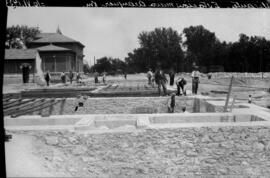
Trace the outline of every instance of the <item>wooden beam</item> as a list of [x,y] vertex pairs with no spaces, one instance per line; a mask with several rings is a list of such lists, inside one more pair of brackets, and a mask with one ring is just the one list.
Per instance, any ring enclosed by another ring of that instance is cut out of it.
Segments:
[[50,103],[50,101],[45,102],[41,104],[30,109],[25,110],[20,112],[13,115],[10,116],[14,118],[15,117],[16,117],[26,114],[34,112],[40,110],[50,107],[52,105],[56,104],[62,100],[56,100],[58,101],[54,101],[53,103]]
[[42,102],[46,99],[43,98],[41,99],[37,99],[39,100],[34,99],[35,101],[28,103],[25,105],[21,106],[21,105],[18,107],[5,110],[4,111],[4,115],[9,115],[16,114],[16,112],[19,112],[23,110],[23,108],[30,109],[28,108],[33,108],[34,105],[38,103]]
[[26,104],[35,100],[36,99],[29,99],[31,100],[24,101],[18,102],[20,103],[15,103],[14,105],[7,107],[4,109],[5,112],[13,109],[18,109],[18,107],[20,107],[25,104]]
[[17,105],[16,104],[21,102],[22,100],[22,98],[20,98],[20,99],[10,102],[2,107],[4,108],[2,109],[6,109],[12,107],[13,105]]

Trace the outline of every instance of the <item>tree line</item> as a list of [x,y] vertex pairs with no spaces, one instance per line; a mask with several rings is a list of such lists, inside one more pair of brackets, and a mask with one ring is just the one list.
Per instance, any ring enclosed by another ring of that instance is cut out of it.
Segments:
[[[173,69],[177,72],[190,72],[194,63],[200,67],[203,72],[214,72],[217,68],[225,71],[226,72],[265,72],[270,71],[270,41],[264,37],[258,36],[248,36],[240,33],[238,41],[232,42],[221,41],[216,37],[215,33],[210,31],[201,25],[198,26],[192,26],[184,28],[181,33],[171,28],[160,27],[150,31],[143,31],[138,35],[139,47],[128,53],[123,61],[117,58],[109,57],[105,56],[97,60],[97,63],[90,68],[86,63],[83,70],[86,72],[91,72],[95,70],[99,72],[115,73],[119,72],[134,73],[145,72],[150,68],[155,70],[158,65],[162,67],[165,70],[169,70]],[[7,27],[6,44],[6,48],[23,48],[26,43],[34,39],[36,35],[42,32],[36,27],[18,26]]]
[[[146,72],[149,68],[154,69],[159,65],[165,70],[169,70],[173,69],[177,72],[190,72],[194,63],[200,67],[205,72],[217,72],[214,70],[221,70],[227,72],[265,72],[270,71],[270,41],[264,37],[258,36],[248,36],[244,34],[239,34],[239,39],[235,42],[231,42],[221,41],[216,37],[215,33],[208,30],[201,25],[197,26],[191,26],[183,29],[181,34],[171,28],[156,28],[152,31],[143,31],[138,36],[140,47],[128,53],[120,68],[128,73]],[[103,62],[98,59],[98,63],[92,69],[105,70],[105,67],[104,58],[102,58]]]

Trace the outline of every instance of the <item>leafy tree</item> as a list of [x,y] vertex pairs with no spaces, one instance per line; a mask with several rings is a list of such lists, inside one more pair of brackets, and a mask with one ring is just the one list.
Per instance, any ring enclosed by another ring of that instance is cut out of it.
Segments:
[[83,65],[83,72],[86,73],[90,73],[91,72],[91,68],[90,68],[89,64],[85,63]]
[[236,42],[232,43],[226,48],[230,50],[227,51],[229,57],[228,57],[226,63],[225,61],[225,65],[226,71],[241,72],[258,72],[262,71],[264,72],[270,69],[267,67],[270,66],[270,58],[269,60],[270,52],[270,41],[265,39],[264,37],[253,36],[249,37],[244,34],[240,34],[239,36],[239,40]]
[[[216,64],[215,57],[215,53],[217,50],[217,46],[221,45],[220,44],[219,40],[216,38],[215,33],[211,32],[203,27],[202,25],[198,26],[191,26],[183,29],[183,34],[186,38],[187,39],[183,42],[183,46],[187,48],[187,51],[189,55],[187,56],[189,60],[192,59],[197,65],[202,65],[207,66],[209,71],[209,66],[214,64],[215,62]],[[194,57],[190,58],[190,56]]]
[[12,26],[7,28],[6,33],[6,48],[26,48],[27,41],[28,42],[32,40],[35,39],[36,35],[37,35],[41,32],[38,27],[29,27],[25,25],[20,26],[18,25],[16,26]]
[[144,31],[139,34],[138,36],[140,47],[136,49],[131,53],[128,53],[128,57],[125,58],[125,60],[128,64],[128,66],[135,68],[137,72],[146,72],[149,67],[155,69],[159,63],[163,69],[169,69],[174,66],[178,72],[180,68],[179,66],[183,59],[183,53],[182,49],[180,45],[182,40],[180,35],[176,31],[171,28],[162,28],[156,28],[152,31],[148,32]]
[[100,73],[104,72],[104,71],[108,73],[116,73],[118,71],[125,71],[126,69],[126,63],[117,58],[105,57],[101,57],[103,58],[97,59],[97,63],[93,66],[92,65],[92,70],[95,70]]

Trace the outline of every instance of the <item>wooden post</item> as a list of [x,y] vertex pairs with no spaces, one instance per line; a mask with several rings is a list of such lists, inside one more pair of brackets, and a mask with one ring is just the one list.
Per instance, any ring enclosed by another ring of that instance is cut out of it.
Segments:
[[228,105],[231,92],[233,79],[233,77],[232,75],[231,79],[228,91],[226,99],[226,102],[224,108],[224,112],[227,112]]

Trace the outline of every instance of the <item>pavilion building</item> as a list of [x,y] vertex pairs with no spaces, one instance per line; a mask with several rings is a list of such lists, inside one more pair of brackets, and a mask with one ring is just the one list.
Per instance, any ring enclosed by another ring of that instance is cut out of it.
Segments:
[[5,51],[4,74],[14,74],[21,73],[20,65],[24,63],[27,63],[31,65],[31,69],[30,73],[35,73],[40,69],[44,72],[49,71],[53,73],[67,72],[71,70],[74,71],[83,72],[83,50],[85,46],[81,43],[73,39],[62,34],[58,28],[57,33],[41,33],[32,41],[26,44],[27,49],[6,49]]

